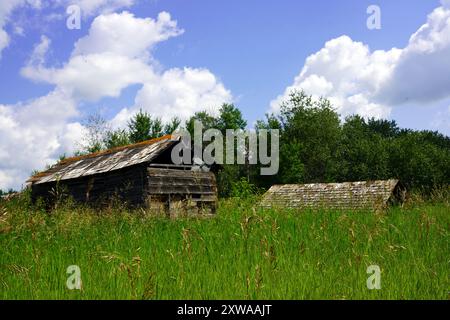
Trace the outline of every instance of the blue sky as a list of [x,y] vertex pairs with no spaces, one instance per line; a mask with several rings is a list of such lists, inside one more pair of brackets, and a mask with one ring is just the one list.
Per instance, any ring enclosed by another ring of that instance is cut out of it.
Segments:
[[[108,119],[113,127],[123,126],[127,118],[140,108],[166,120],[175,115],[184,118],[204,108],[214,113],[222,102],[234,102],[242,111],[250,126],[267,112],[277,112],[279,103],[291,89],[304,89],[315,96],[328,96],[343,117],[352,113],[395,119],[402,127],[436,130],[450,136],[450,2],[445,0],[389,1],[342,0],[338,1],[247,1],[79,0],[2,0],[0,10],[0,188],[20,187],[32,169],[41,169],[63,153],[73,152],[84,131],[83,122],[87,115],[99,112]],[[81,30],[68,30],[66,8],[75,3],[82,12]],[[369,30],[366,25],[368,5],[377,5],[381,11],[381,29]]]

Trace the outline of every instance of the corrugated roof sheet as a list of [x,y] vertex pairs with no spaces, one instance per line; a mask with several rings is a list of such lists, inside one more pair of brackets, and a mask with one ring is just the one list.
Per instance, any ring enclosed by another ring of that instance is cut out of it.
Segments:
[[141,163],[152,161],[154,159],[170,146],[179,141],[180,137],[169,135],[163,137],[142,142],[135,144],[77,157],[69,158],[58,163],[49,169],[30,178],[28,181],[34,184],[39,184],[59,180],[63,180],[72,179],[84,176],[88,176],[100,173],[116,170]]
[[272,186],[264,195],[260,205],[263,207],[277,207],[298,208],[319,207],[347,209],[355,209],[381,206],[386,204],[398,183],[398,180],[392,179],[390,180],[364,181],[355,182],[333,183],[295,184],[276,185]]

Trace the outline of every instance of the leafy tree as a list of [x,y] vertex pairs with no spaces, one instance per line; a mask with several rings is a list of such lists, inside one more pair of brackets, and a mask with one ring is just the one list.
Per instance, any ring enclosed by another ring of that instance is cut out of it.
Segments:
[[219,116],[216,120],[217,129],[221,130],[224,134],[226,129],[240,130],[244,130],[247,125],[247,123],[243,118],[241,111],[232,104],[223,104],[219,111]]
[[130,137],[128,133],[125,129],[116,129],[118,130],[110,131],[108,132],[104,143],[105,143],[107,149],[109,149],[122,146],[127,145],[131,143]]
[[450,180],[450,148],[442,148],[430,142],[423,139],[424,132],[411,132],[408,134],[404,134],[393,142],[390,147],[389,154],[390,166],[392,169],[393,176],[397,177],[410,188],[420,188],[424,187],[430,190],[433,186],[449,184]]
[[367,122],[366,127],[367,125],[368,129],[374,133],[378,133],[380,135],[385,138],[391,138],[395,137],[399,134],[400,130],[397,125],[397,123],[393,120],[380,119],[370,118]]
[[200,111],[202,112],[197,112],[187,120],[185,126],[187,131],[190,133],[191,137],[195,136],[194,135],[194,125],[195,121],[202,123],[204,132],[205,130],[212,128],[217,128],[217,119],[206,111]]
[[141,142],[147,140],[151,138],[151,132],[153,133],[154,128],[152,128],[152,121],[151,117],[148,113],[141,110],[131,118],[128,123],[129,134],[129,138],[131,143],[136,143]]
[[341,139],[338,151],[338,168],[337,181],[354,181],[380,179],[388,179],[391,175],[389,168],[388,149],[388,142],[387,138],[390,137],[390,128],[387,131],[374,129],[373,124],[375,123],[372,119],[367,122],[360,115],[355,115],[346,118],[345,122],[342,127],[342,132]]
[[[220,130],[225,135],[227,129],[240,130],[244,130],[247,124],[242,115],[241,111],[232,104],[223,104],[219,110],[219,115],[216,117],[205,111],[195,113],[186,123],[186,128],[193,139],[194,133],[194,122],[197,121],[201,122],[203,126],[203,132],[212,128]],[[217,182],[220,196],[230,196],[234,182],[238,181],[242,177],[248,177],[249,173],[248,166],[233,164],[234,165],[223,164],[217,175]],[[235,143],[234,155],[237,155],[237,143]]]
[[158,138],[159,137],[163,136],[163,125],[161,119],[157,118],[152,120],[150,116],[150,122],[151,124],[149,134],[150,139]]
[[[282,182],[321,182],[334,181],[337,169],[336,152],[340,139],[340,124],[338,115],[333,109],[330,102],[325,99],[313,100],[311,96],[306,95],[303,91],[295,91],[290,94],[290,99],[284,102],[281,106],[281,111],[279,117],[279,121],[281,125],[281,131],[280,144],[285,146],[280,148],[280,162],[287,166],[294,165],[286,171],[283,167],[284,173]],[[300,160],[292,162],[296,156]],[[286,146],[294,146],[291,148]],[[291,174],[288,173],[292,170]]]
[[180,126],[181,124],[181,120],[177,117],[173,117],[169,123],[165,124],[164,129],[164,135],[171,134],[177,130]]

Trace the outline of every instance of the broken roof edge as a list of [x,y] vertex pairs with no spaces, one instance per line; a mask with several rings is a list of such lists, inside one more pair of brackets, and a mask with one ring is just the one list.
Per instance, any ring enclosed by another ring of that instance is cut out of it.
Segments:
[[390,178],[392,179],[378,180],[367,180],[355,181],[333,182],[325,182],[303,183],[295,183],[279,184],[275,184],[270,187],[266,192],[273,188],[285,187],[290,186],[304,186],[325,185],[334,185],[355,184],[361,184],[386,182],[390,182],[393,183],[392,187],[395,188],[400,182],[400,180],[395,178]]
[[52,173],[51,170],[58,166],[66,166],[81,160],[94,158],[102,156],[116,153],[124,150],[131,149],[148,146],[158,142],[166,140],[169,141],[178,141],[180,138],[180,136],[175,134],[168,134],[157,138],[151,139],[136,143],[117,147],[101,151],[78,156],[76,156],[64,159],[58,162],[49,168],[43,171],[37,173],[31,176],[26,182],[28,183],[32,183],[39,179],[44,177]]

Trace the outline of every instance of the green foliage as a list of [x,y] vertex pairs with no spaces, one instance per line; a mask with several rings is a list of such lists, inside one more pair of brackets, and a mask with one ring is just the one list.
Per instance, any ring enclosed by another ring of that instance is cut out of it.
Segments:
[[127,145],[131,143],[130,137],[127,131],[123,129],[118,129],[116,130],[107,132],[105,141],[105,145],[107,149],[109,149],[122,146]]
[[241,179],[235,182],[232,186],[231,196],[234,197],[245,199],[249,198],[257,194],[258,194],[258,189],[254,184],[250,183],[249,182],[246,178],[242,177]]
[[164,126],[164,134],[166,135],[174,133],[179,128],[181,124],[181,120],[177,117],[175,117],[171,119],[171,121]]
[[280,129],[280,171],[278,177],[280,183],[327,182],[335,180],[338,169],[338,164],[336,151],[340,141],[340,124],[338,115],[333,109],[329,101],[325,99],[314,100],[302,91],[298,92],[294,91],[290,96],[289,100],[282,102],[279,116],[267,115],[266,123],[258,122],[258,128]]
[[157,118],[152,120],[151,121],[151,125],[149,135],[151,140],[152,139],[157,138],[163,136],[163,125],[161,119]]
[[205,111],[200,111],[202,112],[197,112],[187,120],[185,125],[186,129],[193,138],[194,134],[194,125],[195,121],[199,121],[203,126],[204,131],[205,131],[211,128],[216,128],[217,126],[217,120],[216,118]]
[[223,104],[219,111],[219,116],[216,122],[216,128],[222,131],[222,133],[225,133],[226,129],[231,129],[236,130],[240,129],[243,130],[246,128],[247,122],[243,118],[241,111],[232,104]]
[[152,125],[153,125],[151,117],[147,112],[143,112],[142,109],[137,113],[129,120],[128,124],[129,132],[129,136],[131,143],[136,143],[150,139],[150,132],[152,129]]
[[[436,132],[399,129],[394,120],[365,119],[357,115],[347,117],[342,123],[328,100],[324,99],[315,100],[302,91],[298,92],[293,91],[288,100],[282,103],[279,116],[266,115],[266,120],[257,122],[257,128],[280,129],[280,168],[279,173],[272,183],[296,183],[354,181],[398,178],[409,188],[425,189],[429,191],[435,186],[447,185],[450,180],[450,138]],[[265,177],[259,179],[253,174],[255,185],[266,186]]]
[[372,130],[371,126],[361,117],[356,115],[347,118],[342,127],[342,134],[339,148],[338,149],[339,169],[337,173],[337,180],[343,181],[373,180],[378,179],[387,179],[391,177],[391,173],[389,167],[388,140],[383,135],[376,130]]
[[[197,121],[201,122],[203,126],[203,132],[211,128],[220,130],[225,137],[226,129],[240,130],[244,130],[247,123],[243,118],[241,111],[232,104],[223,104],[219,110],[219,115],[216,117],[205,111],[195,113],[190,119],[185,122],[186,130],[190,133],[192,138],[194,137],[194,122]],[[249,175],[249,169],[247,165],[234,165],[223,165],[220,171],[217,175],[217,181],[220,196],[225,197],[230,196],[232,192],[233,184],[243,176]],[[237,143],[235,143],[234,153],[237,154]]]

